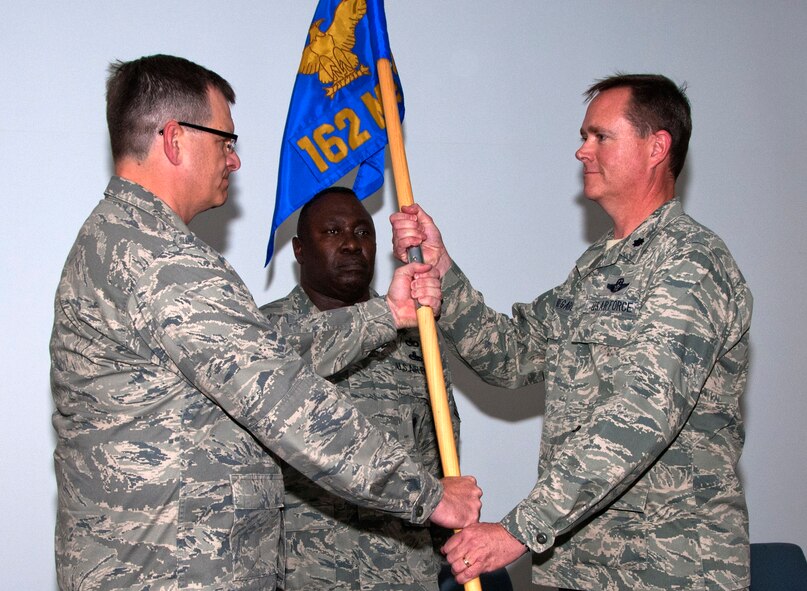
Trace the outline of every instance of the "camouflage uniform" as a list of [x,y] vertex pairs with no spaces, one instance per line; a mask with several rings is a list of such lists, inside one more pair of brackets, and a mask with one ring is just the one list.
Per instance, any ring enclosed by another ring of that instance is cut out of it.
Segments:
[[581,256],[565,283],[527,304],[514,304],[512,319],[489,309],[456,266],[443,278],[444,304],[440,325],[462,356],[486,382],[512,388],[545,380],[546,408],[537,481],[531,493],[502,520],[504,527],[533,550],[533,579],[540,584],[589,590],[734,590],[749,585],[748,511],[736,468],[745,437],[739,402],[746,383],[752,296],[728,249],[716,235],[684,214],[677,198],[658,209],[627,238],[606,251],[607,234]]
[[[289,591],[341,590],[346,591],[437,591],[441,561],[436,553],[430,528],[411,524],[373,510],[358,507],[324,491],[285,463],[283,469],[286,492],[284,509],[286,566],[285,589]],[[431,473],[439,477],[442,473],[417,330],[400,331],[397,338],[329,378],[370,420],[403,444],[410,456],[418,461]],[[260,308],[272,322],[280,318],[288,320],[286,335],[291,342],[311,339],[308,324],[319,312],[300,285],[287,296]],[[328,375],[336,367],[343,364],[330,361],[333,357],[344,358],[340,350],[345,341],[333,340],[326,349],[302,347],[313,352],[312,360],[318,372]],[[446,381],[456,438],[459,421],[447,377]]]
[[[356,502],[420,524],[430,515],[442,493],[440,482],[406,455],[404,448],[377,430],[326,381],[318,377],[263,317],[241,279],[220,255],[193,235],[170,207],[138,185],[114,176],[102,201],[86,221],[67,260],[57,293],[51,347],[53,392],[56,408],[53,419],[58,438],[55,461],[58,489],[56,556],[58,582],[61,590],[272,590],[283,566],[278,552],[283,494],[281,470],[266,447],[328,489],[350,497]],[[333,326],[343,326],[342,338],[365,344],[367,352],[396,337],[391,314],[383,300],[375,299],[360,306],[336,311],[329,317]]]

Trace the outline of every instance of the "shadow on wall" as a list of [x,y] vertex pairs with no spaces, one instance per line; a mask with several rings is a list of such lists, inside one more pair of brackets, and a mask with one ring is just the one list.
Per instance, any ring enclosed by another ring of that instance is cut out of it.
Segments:
[[485,415],[510,422],[516,422],[544,415],[545,409],[545,392],[543,384],[536,384],[512,390],[486,384],[477,375],[455,356],[447,351],[448,363],[454,388],[459,390]]
[[[610,219],[600,206],[590,200],[581,192],[575,200],[584,210],[584,222],[582,230],[583,238],[587,246],[592,244],[613,227]],[[576,263],[574,259],[568,262],[569,268]],[[579,256],[582,253],[573,256]]]
[[[298,210],[284,221],[275,233],[274,254],[269,264],[266,268],[266,280],[264,286],[265,289],[269,289],[277,272],[276,262],[278,253],[287,248],[292,249],[291,245],[292,239],[296,234],[297,221],[299,216],[299,210]],[[299,284],[299,265],[292,259],[290,271],[294,277],[295,284]],[[263,245],[265,250],[266,244]],[[268,241],[268,233],[266,238]],[[278,294],[277,297],[282,297]]]
[[240,217],[242,212],[237,204],[239,192],[236,186],[231,186],[226,203],[220,207],[200,213],[188,224],[191,231],[210,246],[220,253],[225,253],[228,247],[229,229],[230,222]]

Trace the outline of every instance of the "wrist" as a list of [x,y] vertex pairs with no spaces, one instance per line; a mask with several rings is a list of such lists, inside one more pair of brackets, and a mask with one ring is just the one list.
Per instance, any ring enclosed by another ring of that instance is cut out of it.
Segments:
[[452,260],[446,251],[445,250],[441,256],[438,259],[434,267],[437,271],[441,280],[452,265]]
[[392,300],[389,295],[386,295],[385,298],[386,303],[393,320],[394,325],[396,329],[401,329],[401,320],[399,317],[398,312]]

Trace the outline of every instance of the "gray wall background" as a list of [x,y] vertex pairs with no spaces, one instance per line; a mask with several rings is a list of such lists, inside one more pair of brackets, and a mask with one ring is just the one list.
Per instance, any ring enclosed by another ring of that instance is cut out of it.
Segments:
[[[719,233],[731,248],[755,294],[750,381],[744,403],[748,439],[741,465],[748,496],[752,541],[791,541],[807,547],[807,513],[804,509],[807,396],[805,240],[807,128],[804,105],[807,5],[802,0],[640,1],[465,1],[387,0],[389,30],[406,96],[406,144],[415,197],[436,217],[452,253],[495,308],[508,313],[513,301],[526,301],[563,280],[577,257],[608,225],[602,214],[581,197],[580,166],[573,157],[585,108],[581,94],[589,82],[618,70],[660,72],[689,85],[695,128],[688,163],[679,186],[687,211]],[[0,503],[3,509],[0,561],[5,589],[55,589],[52,551],[56,495],[53,469],[48,345],[54,293],[63,261],[81,223],[102,194],[111,169],[104,113],[104,84],[108,61],[156,53],[183,55],[224,75],[235,88],[239,99],[233,111],[243,164],[226,207],[199,216],[192,227],[227,256],[252,290],[258,305],[285,294],[296,280],[290,242],[292,223],[281,228],[276,259],[267,270],[262,265],[274,196],[279,144],[295,74],[315,0],[65,2],[6,3],[0,23],[0,168],[3,184],[3,214],[0,218],[0,302],[2,399]],[[509,392],[486,387],[454,363],[463,431],[461,450],[463,472],[476,475],[485,491],[483,518],[496,521],[529,491],[534,480],[543,408],[540,388]],[[385,290],[392,272],[387,218],[396,206],[390,175],[384,189],[367,201],[379,229],[378,289]],[[518,590],[532,590],[523,561],[511,569]]]

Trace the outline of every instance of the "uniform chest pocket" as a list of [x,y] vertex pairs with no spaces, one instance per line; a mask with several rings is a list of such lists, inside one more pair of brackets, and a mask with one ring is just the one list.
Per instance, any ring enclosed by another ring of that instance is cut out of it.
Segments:
[[615,389],[622,381],[619,375],[631,366],[635,357],[635,351],[631,346],[636,340],[637,319],[619,315],[587,313],[581,316],[564,346],[566,356],[563,361],[563,366],[569,373],[565,407],[568,419],[572,419],[578,415],[587,416],[605,400],[618,393]]
[[578,325],[571,335],[571,343],[577,346],[577,366],[585,366],[589,361],[593,366],[591,370],[596,371],[601,380],[609,380],[614,370],[622,363],[626,361],[625,348],[635,341],[637,322],[635,318],[600,314],[586,314],[580,320]]
[[[572,343],[595,345],[607,347],[622,347],[631,342],[634,337],[637,323],[636,314],[613,314],[602,312],[593,312],[589,311],[581,316],[576,328],[572,332],[571,339]],[[594,309],[598,305],[596,301],[588,304],[588,310]]]

